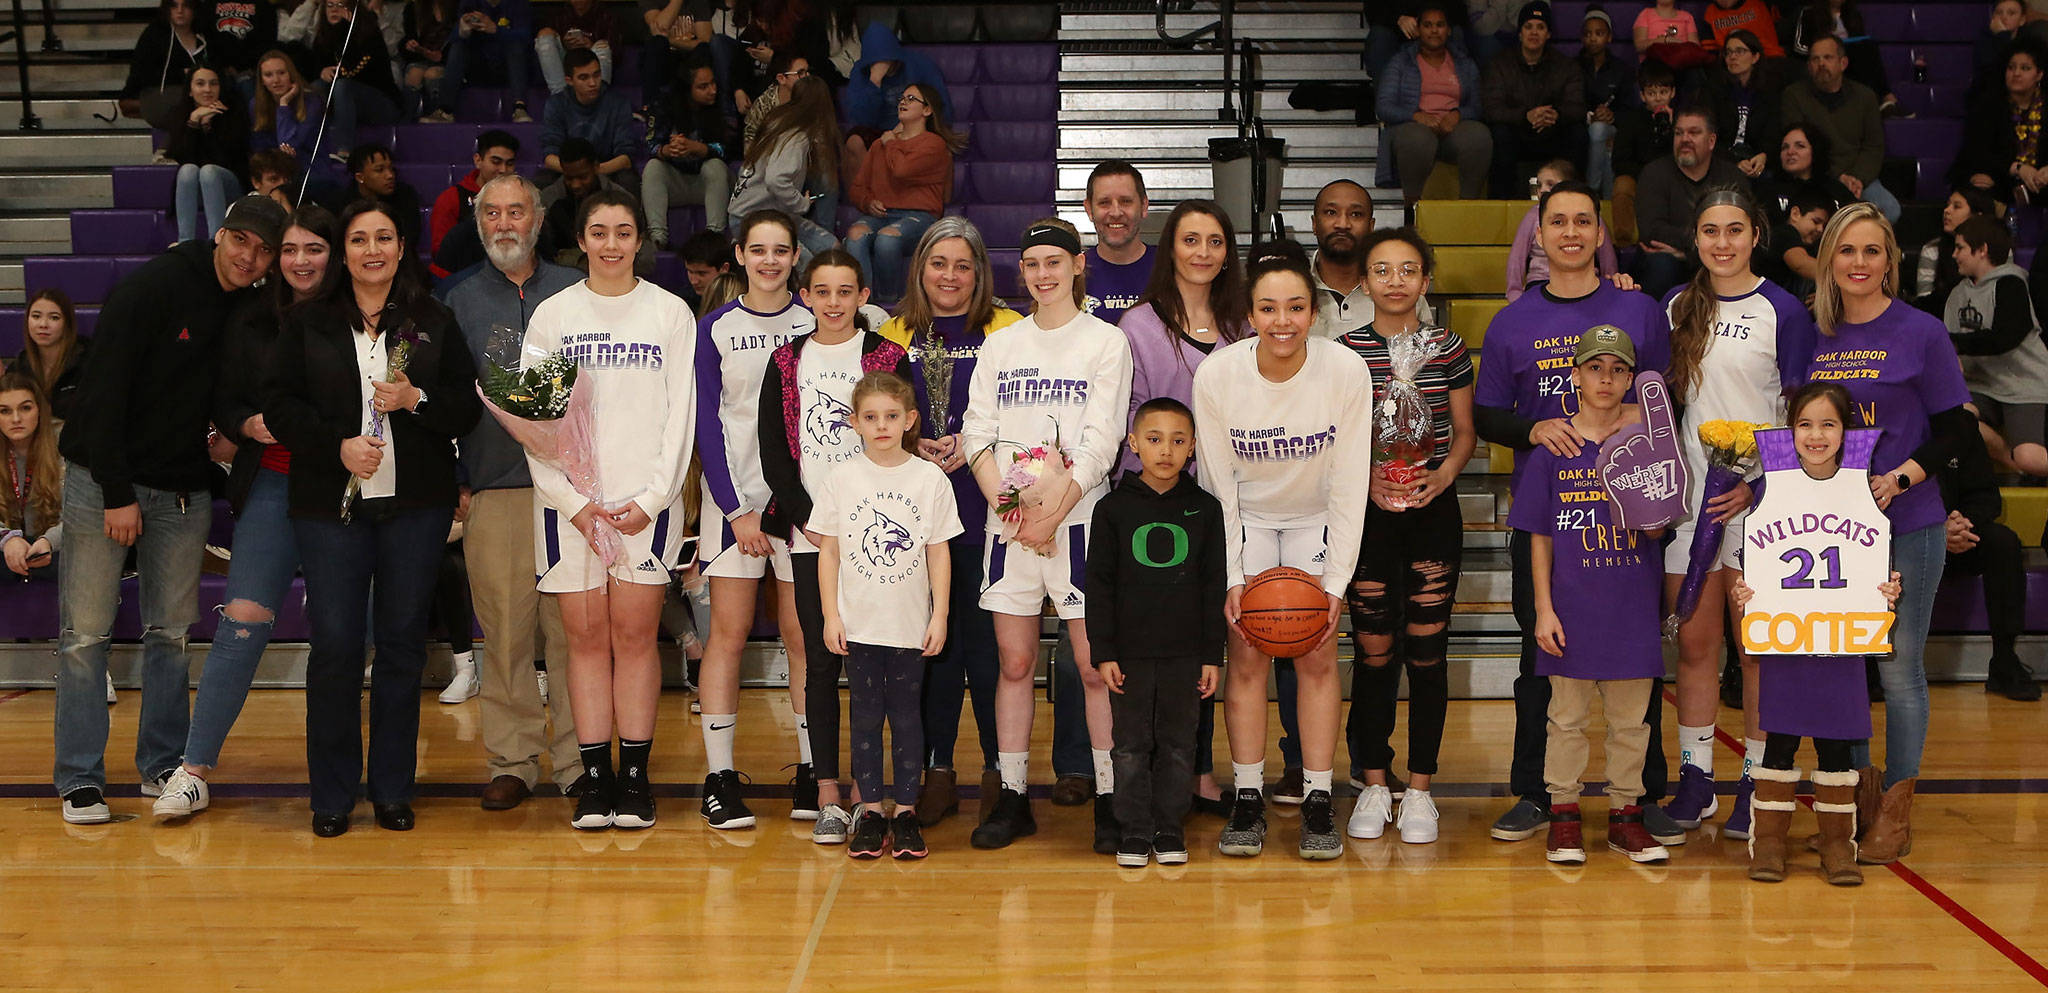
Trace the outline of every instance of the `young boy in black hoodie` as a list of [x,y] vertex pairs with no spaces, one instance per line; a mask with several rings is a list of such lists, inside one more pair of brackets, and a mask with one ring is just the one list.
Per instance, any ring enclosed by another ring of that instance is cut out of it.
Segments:
[[1226,639],[1224,534],[1220,503],[1183,471],[1194,449],[1194,416],[1183,403],[1165,396],[1145,402],[1137,411],[1127,440],[1141,460],[1141,471],[1125,473],[1118,487],[1096,505],[1090,534],[1086,581],[1091,603],[1089,633],[1097,667],[1112,692],[1116,817],[1124,833],[1116,858],[1120,866],[1141,867],[1152,857],[1162,865],[1186,863],[1188,856],[1181,825],[1190,805],[1199,701],[1215,692]]

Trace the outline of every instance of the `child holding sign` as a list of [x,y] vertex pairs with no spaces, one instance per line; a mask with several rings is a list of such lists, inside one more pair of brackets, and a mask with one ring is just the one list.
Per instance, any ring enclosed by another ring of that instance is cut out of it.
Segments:
[[1570,376],[1579,404],[1569,426],[1585,441],[1578,456],[1562,457],[1541,446],[1532,452],[1516,494],[1508,524],[1529,534],[1536,613],[1537,671],[1550,685],[1544,777],[1550,797],[1546,858],[1553,863],[1583,864],[1585,856],[1578,799],[1589,752],[1585,735],[1594,695],[1599,694],[1608,727],[1606,765],[1609,798],[1608,847],[1638,862],[1664,862],[1669,854],[1643,825],[1643,763],[1651,732],[1645,715],[1663,665],[1658,605],[1662,582],[1658,532],[1635,531],[1618,526],[1598,469],[1602,445],[1641,416],[1638,406],[1621,402],[1633,383],[1636,348],[1626,331],[1603,324],[1581,334]]
[[[1818,767],[1814,777],[1822,872],[1833,885],[1860,885],[1863,877],[1855,862],[1856,792],[1860,777],[1851,757],[1852,744],[1872,735],[1868,690],[1861,656],[1765,656],[1760,663],[1759,721],[1766,736],[1761,765],[1751,770],[1755,783],[1749,877],[1754,880],[1773,882],[1784,880],[1795,793],[1800,774],[1793,762],[1802,737],[1812,736]],[[1804,386],[1791,400],[1788,410],[1798,467],[1810,480],[1833,480],[1842,466],[1845,428],[1852,405],[1848,392],[1837,384],[1817,383]],[[1840,507],[1860,498],[1869,488],[1864,473],[1843,475]],[[1738,573],[1732,577],[1730,597],[1740,612],[1757,593]],[[1898,572],[1878,587],[1891,607],[1901,590]],[[1783,471],[1766,455],[1766,472]]]

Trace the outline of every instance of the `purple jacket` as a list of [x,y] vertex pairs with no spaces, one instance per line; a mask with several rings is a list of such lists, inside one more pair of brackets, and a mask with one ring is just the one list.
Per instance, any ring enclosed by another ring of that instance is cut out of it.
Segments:
[[[1549,263],[1537,240],[1537,208],[1532,206],[1521,221],[1511,246],[1506,268],[1506,300],[1512,302],[1520,297],[1527,287],[1549,279]],[[1597,273],[1604,278],[1618,271],[1618,263],[1611,232],[1602,220],[1602,242],[1596,253]]]
[[[1150,303],[1144,303],[1127,310],[1118,325],[1127,337],[1133,358],[1133,376],[1126,422],[1128,430],[1140,405],[1156,397],[1171,397],[1192,408],[1192,383],[1195,369],[1208,355],[1185,340],[1174,340]],[[1141,467],[1135,453],[1125,444],[1120,463],[1122,472],[1139,471]],[[1234,334],[1250,333],[1248,328],[1240,328]]]

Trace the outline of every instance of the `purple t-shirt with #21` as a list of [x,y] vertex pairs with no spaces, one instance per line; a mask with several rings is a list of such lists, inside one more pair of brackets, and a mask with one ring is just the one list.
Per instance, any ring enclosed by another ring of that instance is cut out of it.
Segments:
[[[1851,414],[1852,425],[1882,429],[1871,463],[1872,476],[1891,473],[1931,437],[1931,415],[1955,408],[1971,401],[1956,353],[1942,321],[1895,299],[1873,320],[1859,324],[1837,324],[1832,335],[1822,337],[1808,376],[1811,382],[1835,382],[1847,389],[1857,410]],[[1946,516],[1938,487],[1931,478],[1894,498],[1885,510],[1896,536],[1940,524]],[[1931,474],[1936,467],[1922,466]]]
[[1538,646],[1536,674],[1595,680],[1649,678],[1663,673],[1661,642],[1662,551],[1658,543],[1641,532],[1617,526],[1598,472],[1601,444],[1588,442],[1576,458],[1560,458],[1540,446],[1531,451],[1507,522],[1515,529],[1552,538],[1551,601],[1563,630],[1564,655],[1552,655]]

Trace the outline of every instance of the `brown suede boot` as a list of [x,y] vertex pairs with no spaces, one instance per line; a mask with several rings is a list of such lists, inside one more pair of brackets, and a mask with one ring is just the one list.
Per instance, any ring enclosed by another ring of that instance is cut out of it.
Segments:
[[925,770],[922,792],[917,805],[917,813],[920,824],[925,827],[935,826],[947,817],[957,813],[959,805],[955,770],[934,768]]
[[1877,822],[1865,833],[1857,854],[1858,861],[1868,864],[1888,864],[1909,854],[1911,850],[1910,815],[1917,780],[1907,778],[1883,791]]
[[1750,856],[1749,878],[1756,881],[1779,882],[1785,878],[1791,822],[1796,806],[1794,798],[1799,777],[1799,770],[1775,770],[1757,766],[1750,771],[1755,786],[1751,804],[1752,832],[1748,843]]
[[[1855,840],[1860,843],[1877,822],[1881,804],[1883,773],[1874,766],[1867,766],[1857,770],[1858,782],[1855,792],[1856,817],[1855,826]],[[1820,848],[1821,834],[1815,833],[1807,837],[1806,846],[1808,850],[1817,852]]]
[[980,812],[977,824],[986,823],[993,812],[1001,792],[1002,785],[1000,772],[995,770],[983,771],[980,782],[979,803]]
[[1822,874],[1832,886],[1855,886],[1863,884],[1863,876],[1856,863],[1857,844],[1854,839],[1857,815],[1856,796],[1859,774],[1855,771],[1833,772],[1818,771],[1814,774],[1815,800],[1813,805],[1819,824],[1819,851]]

